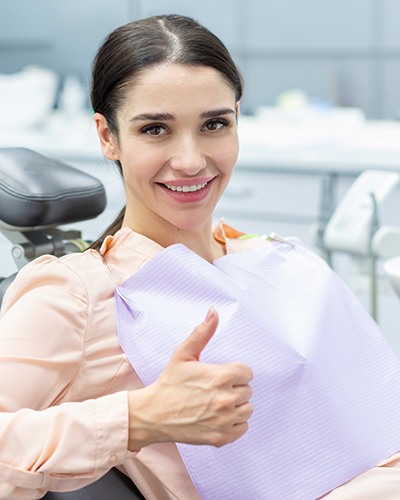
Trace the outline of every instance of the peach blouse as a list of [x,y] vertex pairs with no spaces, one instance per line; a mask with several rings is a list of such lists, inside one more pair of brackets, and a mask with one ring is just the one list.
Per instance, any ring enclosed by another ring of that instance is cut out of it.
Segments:
[[[151,445],[135,453],[128,451],[128,408],[127,391],[142,387],[142,383],[130,365],[119,345],[116,332],[114,305],[114,289],[163,249],[157,243],[124,227],[114,236],[106,237],[100,253],[92,250],[63,257],[43,256],[23,268],[7,292],[1,312],[0,349],[0,498],[9,500],[13,498],[39,499],[48,491],[71,491],[93,482],[113,466],[117,466],[131,477],[148,500],[195,500],[199,498],[175,445],[171,443]],[[350,499],[397,499],[400,495],[400,456],[396,455],[381,467],[376,467],[326,496],[329,500]],[[220,223],[216,228],[216,238],[226,243],[227,252],[244,251],[267,241],[256,238],[237,240],[239,233]]]

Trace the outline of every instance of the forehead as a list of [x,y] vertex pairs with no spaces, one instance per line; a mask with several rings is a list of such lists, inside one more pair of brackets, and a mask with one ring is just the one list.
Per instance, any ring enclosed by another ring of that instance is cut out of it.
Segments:
[[151,67],[141,72],[127,89],[125,102],[130,109],[134,108],[139,110],[151,108],[156,109],[179,105],[194,108],[198,106],[202,108],[226,105],[234,106],[235,102],[235,91],[227,82],[219,71],[207,66],[192,66],[176,64],[167,64]]

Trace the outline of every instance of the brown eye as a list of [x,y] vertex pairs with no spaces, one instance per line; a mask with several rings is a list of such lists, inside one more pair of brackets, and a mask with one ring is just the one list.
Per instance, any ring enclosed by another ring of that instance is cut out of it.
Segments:
[[152,124],[154,125],[149,125],[143,128],[142,128],[141,132],[152,136],[158,136],[162,135],[167,132],[166,131],[164,126],[156,124]]
[[224,127],[230,124],[229,123],[227,120],[226,120],[219,118],[218,119],[214,119],[207,122],[204,126],[205,129],[209,131],[215,131],[219,130]]

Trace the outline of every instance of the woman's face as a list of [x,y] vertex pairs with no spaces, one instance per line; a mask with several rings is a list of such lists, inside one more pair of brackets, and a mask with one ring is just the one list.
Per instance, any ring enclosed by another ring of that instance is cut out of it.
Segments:
[[231,176],[238,154],[237,119],[238,105],[235,101],[235,92],[217,71],[209,67],[170,64],[153,67],[144,71],[131,87],[127,87],[125,100],[117,114],[119,131],[118,138],[111,134],[104,119],[100,114],[95,117],[104,152],[109,159],[121,161],[127,200],[126,214],[124,224],[141,233],[150,236],[156,231],[167,231],[175,229],[189,231],[210,226],[213,211]]

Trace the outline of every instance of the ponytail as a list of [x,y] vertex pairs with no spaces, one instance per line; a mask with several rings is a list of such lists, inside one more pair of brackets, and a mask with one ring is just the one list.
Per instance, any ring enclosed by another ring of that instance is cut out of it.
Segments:
[[106,236],[110,235],[114,235],[119,229],[121,229],[125,213],[125,206],[120,212],[117,217],[107,228],[103,233],[101,233],[103,234],[90,244],[89,248],[92,249],[99,251],[104,240]]

